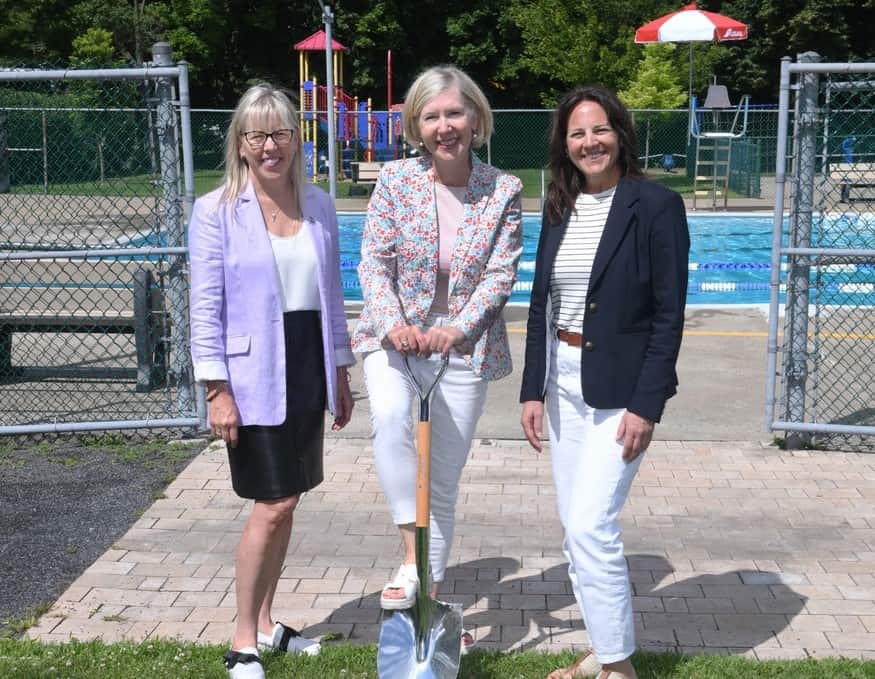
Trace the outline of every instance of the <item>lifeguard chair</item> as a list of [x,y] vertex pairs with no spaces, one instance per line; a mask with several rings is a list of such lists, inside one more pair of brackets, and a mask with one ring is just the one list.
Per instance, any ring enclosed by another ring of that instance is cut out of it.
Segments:
[[709,116],[705,115],[705,111],[697,111],[694,97],[690,115],[690,133],[695,142],[695,151],[693,209],[697,209],[697,199],[710,197],[711,201],[710,207],[716,211],[718,198],[722,197],[724,210],[727,206],[733,141],[740,139],[746,135],[749,99],[749,95],[744,95],[733,110],[726,85],[719,85],[715,82],[709,86],[703,109],[711,112]]

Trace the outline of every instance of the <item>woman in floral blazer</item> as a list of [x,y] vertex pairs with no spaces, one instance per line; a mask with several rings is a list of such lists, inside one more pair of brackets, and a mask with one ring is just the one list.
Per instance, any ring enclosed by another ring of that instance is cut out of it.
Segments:
[[[418,357],[409,363],[420,382],[431,383],[445,354],[450,364],[432,399],[431,556],[434,594],[443,578],[453,534],[458,484],[485,399],[487,382],[507,376],[512,370],[506,328],[500,313],[511,292],[521,251],[521,181],[478,160],[471,150],[483,144],[492,132],[492,113],[480,88],[461,70],[444,66],[431,68],[419,76],[407,93],[403,117],[407,140],[419,146],[422,156],[385,164],[369,205],[358,272],[365,304],[353,338],[353,349],[364,354],[364,369],[371,408],[377,471],[404,545],[404,562],[382,592],[381,603],[386,610],[411,607],[417,587],[414,538],[416,460],[411,409],[414,392],[402,369],[404,354]],[[469,634],[462,645],[474,643]]]

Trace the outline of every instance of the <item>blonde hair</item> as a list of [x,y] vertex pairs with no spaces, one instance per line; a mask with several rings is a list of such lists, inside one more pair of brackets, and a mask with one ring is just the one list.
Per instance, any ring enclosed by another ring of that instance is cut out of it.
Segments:
[[249,179],[249,166],[240,153],[241,145],[245,142],[242,136],[244,132],[257,128],[263,128],[273,119],[278,119],[283,127],[294,130],[294,136],[291,143],[296,149],[292,170],[291,181],[299,209],[303,211],[303,197],[305,178],[304,157],[299,124],[298,111],[289,94],[282,90],[268,83],[261,83],[249,88],[241,97],[232,116],[226,135],[225,144],[225,168],[223,182],[222,200],[230,202],[235,200],[244,189]]
[[405,137],[410,144],[417,145],[422,141],[419,128],[419,117],[423,109],[432,99],[451,87],[456,87],[461,95],[469,116],[475,116],[477,124],[472,146],[478,148],[484,144],[493,132],[493,118],[490,106],[481,89],[465,72],[455,66],[439,65],[430,68],[420,74],[407,91],[402,117]]

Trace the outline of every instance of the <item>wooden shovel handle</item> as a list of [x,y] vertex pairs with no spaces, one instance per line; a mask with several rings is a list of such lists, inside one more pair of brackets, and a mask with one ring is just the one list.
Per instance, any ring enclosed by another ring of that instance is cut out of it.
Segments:
[[416,517],[416,528],[429,528],[430,500],[430,461],[431,425],[430,421],[419,421],[417,432],[417,453],[418,457],[417,474]]

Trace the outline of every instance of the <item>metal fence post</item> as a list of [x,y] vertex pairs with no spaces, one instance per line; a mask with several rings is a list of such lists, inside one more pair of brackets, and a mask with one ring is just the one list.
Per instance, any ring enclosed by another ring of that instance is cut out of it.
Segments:
[[[786,355],[786,398],[787,420],[802,423],[805,419],[805,400],[808,371],[808,314],[810,279],[810,260],[807,256],[794,255],[789,258],[789,267],[786,309],[786,342],[790,345]],[[799,133],[795,166],[797,179],[794,203],[791,207],[796,218],[791,218],[790,247],[807,248],[811,243],[814,185],[816,171],[819,75],[815,73],[803,73],[800,78],[800,86],[797,94],[799,117],[797,122]],[[795,431],[787,433],[786,444],[788,449],[800,449],[810,441],[810,433]],[[797,55],[797,63],[814,63],[820,61],[820,56],[812,51]]]
[[[177,115],[174,103],[172,78],[158,78],[157,85],[156,131],[158,142],[163,203],[161,212],[164,216],[167,245],[171,247],[183,247],[186,241],[183,208],[181,200],[177,142]],[[171,314],[171,326],[170,343],[172,358],[172,374],[177,387],[177,400],[179,411],[188,413],[196,409],[192,388],[187,329],[188,321],[188,286],[186,272],[186,258],[182,255],[172,255],[168,285]],[[172,66],[172,52],[169,44],[160,42],[153,45],[153,63],[157,66]]]
[[770,283],[770,294],[767,347],[766,428],[770,430],[775,414],[777,365],[778,347],[777,343],[781,271],[781,249],[783,229],[783,217],[785,193],[787,142],[789,123],[790,75],[790,57],[785,57],[781,59],[780,75],[779,102],[773,223]]
[[[180,116],[184,197],[183,204],[186,225],[191,216],[195,199],[194,176],[194,163],[193,142],[191,120],[191,105],[187,62],[182,61],[178,63],[179,71],[179,86]],[[207,412],[204,389],[195,384],[193,388],[197,416],[201,422],[201,429],[207,429]],[[188,269],[184,278],[186,285],[185,306],[186,322],[189,316],[188,297],[189,273]],[[188,364],[186,374],[187,378],[193,382],[193,369],[190,364],[190,355],[186,350],[186,360]],[[184,326],[186,330],[186,348],[190,343],[190,327],[187,321]]]
[[4,111],[0,111],[0,193],[5,193],[9,191],[10,183],[7,135],[7,129],[6,125],[7,115]]

